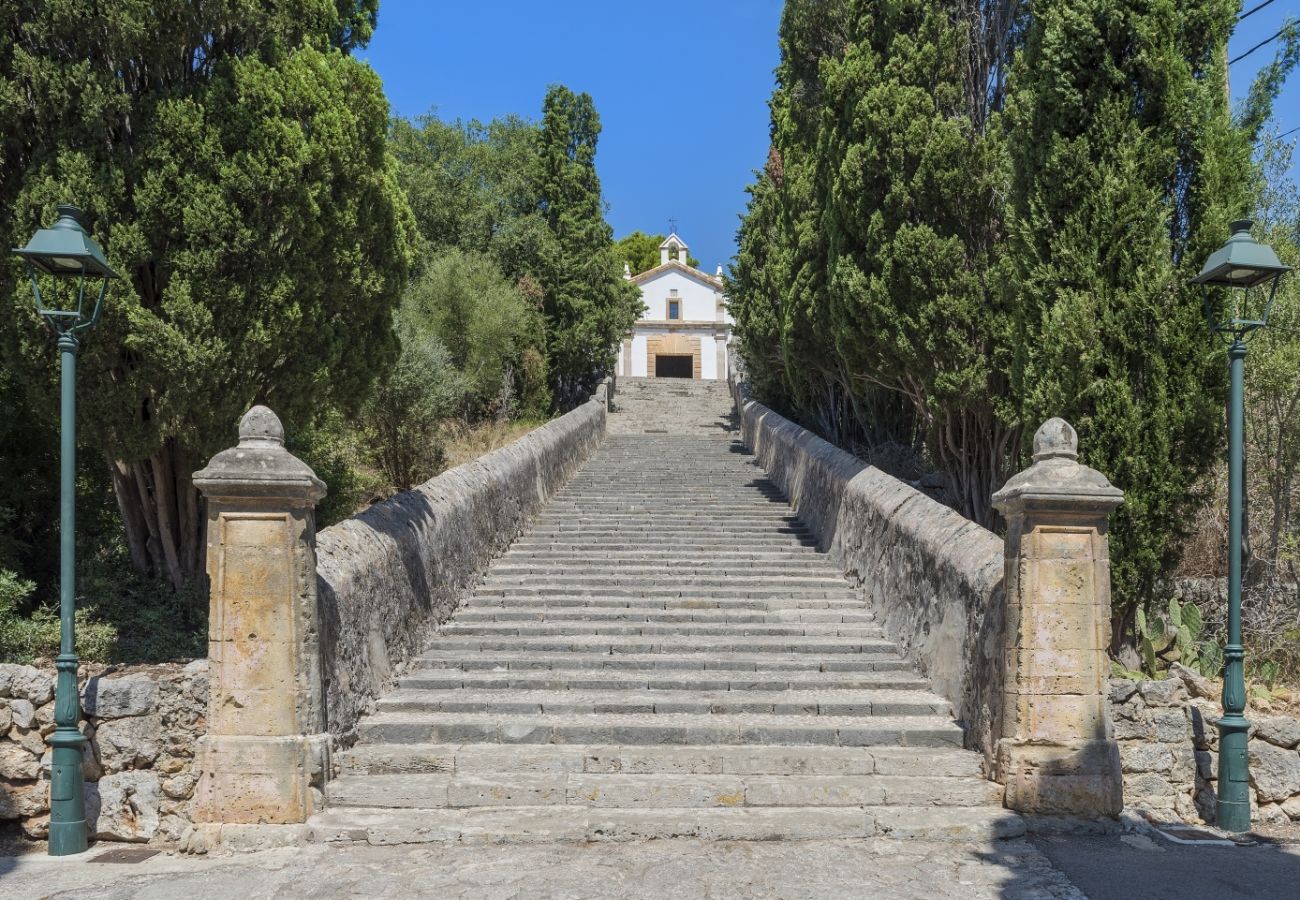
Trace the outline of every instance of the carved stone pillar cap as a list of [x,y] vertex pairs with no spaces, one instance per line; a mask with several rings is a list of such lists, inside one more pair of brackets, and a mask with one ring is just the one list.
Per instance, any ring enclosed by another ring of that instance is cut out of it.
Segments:
[[273,411],[264,406],[255,406],[244,415],[239,424],[239,446],[216,453],[206,468],[194,474],[193,482],[207,497],[244,498],[271,498],[278,497],[316,501],[326,494],[325,486],[310,467],[285,449],[283,425]]
[[1025,510],[1069,512],[1073,510],[1106,513],[1123,503],[1123,492],[1113,486],[1103,474],[1078,462],[1078,439],[1076,430],[1062,418],[1053,418],[1044,423],[1035,434],[1033,446],[1033,465],[1012,477],[993,497],[993,505],[1005,515]]

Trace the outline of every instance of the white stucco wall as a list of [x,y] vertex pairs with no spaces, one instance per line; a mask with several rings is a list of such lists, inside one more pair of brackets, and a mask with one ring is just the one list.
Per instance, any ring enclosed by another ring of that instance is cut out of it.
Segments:
[[643,301],[647,308],[641,318],[646,321],[666,321],[667,303],[673,289],[678,290],[678,296],[682,302],[682,321],[716,321],[718,314],[717,306],[720,296],[712,287],[676,269],[666,271],[649,279],[641,285]]
[[701,380],[713,380],[717,378],[716,342],[713,334],[704,334],[700,336],[701,352]]
[[646,333],[638,329],[632,340],[632,375],[638,377],[647,377],[647,337]]

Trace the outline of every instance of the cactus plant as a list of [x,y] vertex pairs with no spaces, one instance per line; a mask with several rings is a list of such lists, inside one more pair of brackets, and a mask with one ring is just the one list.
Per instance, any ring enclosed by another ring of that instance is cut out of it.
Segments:
[[1167,609],[1164,613],[1148,617],[1143,609],[1137,610],[1136,627],[1140,655],[1149,673],[1155,676],[1161,663],[1177,661],[1207,676],[1218,675],[1222,665],[1222,651],[1216,640],[1201,639],[1204,628],[1203,617],[1198,607],[1192,602],[1180,603],[1177,598],[1170,598]]

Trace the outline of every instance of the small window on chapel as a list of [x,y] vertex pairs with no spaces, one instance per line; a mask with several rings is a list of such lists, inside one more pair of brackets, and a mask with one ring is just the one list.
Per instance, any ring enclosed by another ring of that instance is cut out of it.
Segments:
[[681,318],[680,313],[680,301],[676,299],[669,299],[668,304],[667,318],[670,320],[677,320]]

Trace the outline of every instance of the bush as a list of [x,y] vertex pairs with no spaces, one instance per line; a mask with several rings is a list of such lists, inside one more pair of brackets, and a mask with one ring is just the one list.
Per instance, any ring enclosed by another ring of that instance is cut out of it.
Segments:
[[[20,578],[12,571],[0,569],[0,662],[29,664],[39,658],[51,658],[59,654],[60,622],[56,611],[44,606],[29,607],[35,584]],[[94,609],[78,608],[75,615],[76,651],[84,659],[100,661],[111,658],[117,634],[112,626],[96,620]]]
[[366,424],[375,436],[377,462],[390,482],[400,488],[410,488],[437,474],[445,463],[445,455],[439,432],[441,421],[448,416],[463,393],[463,380],[452,363],[450,354],[436,336],[413,327],[401,320],[398,329],[402,349],[399,359],[366,407]]

